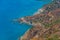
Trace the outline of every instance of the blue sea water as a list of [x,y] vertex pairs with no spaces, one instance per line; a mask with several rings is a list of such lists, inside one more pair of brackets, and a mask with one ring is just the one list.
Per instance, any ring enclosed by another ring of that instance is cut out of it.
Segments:
[[29,25],[23,24],[14,23],[12,20],[12,19],[19,18],[26,16],[30,16],[31,15],[35,13],[33,12],[36,12],[39,8],[43,7],[43,5],[48,3],[52,0],[48,1],[43,1],[29,0],[0,0],[0,40],[17,40],[17,38],[22,36],[30,27]]

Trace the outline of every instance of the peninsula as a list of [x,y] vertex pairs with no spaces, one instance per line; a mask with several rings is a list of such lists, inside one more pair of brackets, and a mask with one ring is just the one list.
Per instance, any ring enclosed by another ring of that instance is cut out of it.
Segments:
[[52,0],[52,2],[46,5],[42,8],[37,11],[33,16],[28,16],[20,18],[18,20],[19,23],[25,23],[29,25],[32,25],[32,29],[31,27],[21,38],[18,39],[21,40],[60,40],[60,0]]

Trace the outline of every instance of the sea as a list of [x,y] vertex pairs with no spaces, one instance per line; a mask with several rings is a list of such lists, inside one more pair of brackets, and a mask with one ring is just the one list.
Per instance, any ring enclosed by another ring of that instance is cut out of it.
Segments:
[[16,22],[13,21],[13,19],[16,19],[27,16],[32,16],[36,11],[37,13],[37,10],[41,8],[46,4],[50,3],[51,1],[52,0],[43,1],[45,0],[38,1],[40,0],[0,0],[0,40],[18,40],[18,38],[22,36],[22,34],[23,36],[25,32],[30,28],[31,28],[31,25],[24,24],[20,24]]

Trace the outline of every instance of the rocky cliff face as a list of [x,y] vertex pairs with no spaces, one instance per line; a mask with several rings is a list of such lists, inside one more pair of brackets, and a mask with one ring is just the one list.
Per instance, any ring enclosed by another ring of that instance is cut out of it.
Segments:
[[[35,15],[31,16],[27,16],[23,18],[19,19],[18,23],[19,22],[22,22],[23,24],[23,22],[28,24],[33,26],[32,27],[32,28],[27,31],[19,40],[60,40],[60,0],[54,0],[49,4],[48,4],[45,6],[40,10],[39,14],[36,13]],[[42,9],[42,13],[41,11]],[[44,9],[44,10],[43,11],[43,9]]]

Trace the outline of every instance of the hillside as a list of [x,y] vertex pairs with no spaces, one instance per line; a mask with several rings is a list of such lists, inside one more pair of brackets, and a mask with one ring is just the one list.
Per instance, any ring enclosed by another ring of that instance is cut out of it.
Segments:
[[20,23],[25,23],[29,25],[32,25],[32,28],[27,31],[19,40],[60,40],[60,0],[53,0],[51,3],[46,5],[38,11],[35,15],[31,16],[27,16],[22,18],[19,18],[18,21]]

